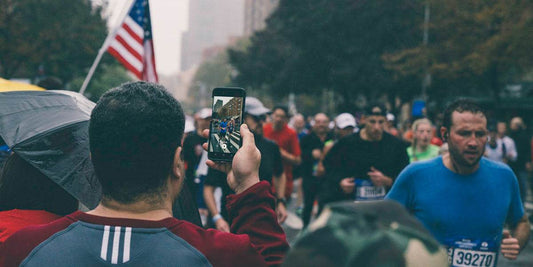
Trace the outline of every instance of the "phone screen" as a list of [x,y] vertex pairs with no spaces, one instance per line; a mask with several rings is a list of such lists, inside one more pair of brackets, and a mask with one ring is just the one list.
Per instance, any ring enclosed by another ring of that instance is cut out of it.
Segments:
[[212,115],[210,130],[208,153],[209,158],[216,161],[231,161],[234,155],[241,146],[242,145],[242,141],[240,133],[240,128],[243,119],[244,97],[244,90],[239,88],[215,88],[213,92]]

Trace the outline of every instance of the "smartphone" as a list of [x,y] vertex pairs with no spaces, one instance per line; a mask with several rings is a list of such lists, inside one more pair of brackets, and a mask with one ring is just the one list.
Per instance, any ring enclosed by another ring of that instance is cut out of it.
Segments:
[[232,87],[221,87],[219,88],[214,88],[212,92],[212,118],[210,126],[210,130],[208,146],[208,159],[215,161],[222,161],[231,162],[236,152],[242,145],[242,139],[240,133],[240,127],[243,121],[243,117],[246,93],[244,89]]

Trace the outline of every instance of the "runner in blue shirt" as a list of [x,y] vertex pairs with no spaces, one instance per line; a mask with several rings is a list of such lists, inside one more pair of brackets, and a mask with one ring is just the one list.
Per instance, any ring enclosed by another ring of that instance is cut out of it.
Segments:
[[[487,140],[487,119],[481,108],[472,102],[465,100],[459,100],[449,105],[444,114],[444,124],[441,130],[442,135],[448,143],[449,153],[429,161],[411,164],[400,174],[386,198],[400,202],[426,226],[440,242],[447,246],[451,266],[495,266],[499,249],[505,258],[516,259],[521,249],[525,247],[529,239],[530,227],[522,205],[516,178],[510,168],[502,164],[482,158]],[[512,231],[503,230],[506,223]]]

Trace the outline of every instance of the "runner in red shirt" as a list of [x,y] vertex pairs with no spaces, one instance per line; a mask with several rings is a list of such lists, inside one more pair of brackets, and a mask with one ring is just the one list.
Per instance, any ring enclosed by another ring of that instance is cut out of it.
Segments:
[[301,162],[301,152],[297,134],[293,129],[289,128],[287,124],[288,120],[288,109],[283,106],[277,106],[272,109],[272,122],[264,125],[263,131],[266,138],[272,140],[278,144],[281,153],[284,169],[284,174],[286,177],[285,198],[289,199],[293,190],[293,175],[292,171],[293,167],[299,165]]

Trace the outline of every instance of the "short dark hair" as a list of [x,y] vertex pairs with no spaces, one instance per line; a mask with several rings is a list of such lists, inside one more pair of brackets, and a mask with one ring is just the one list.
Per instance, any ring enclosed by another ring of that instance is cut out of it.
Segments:
[[184,130],[184,114],[180,103],[166,91],[163,86],[146,82],[129,82],[110,90],[101,97],[92,112],[89,127],[89,133],[91,156],[96,175],[102,186],[103,201],[110,198],[121,203],[127,204],[161,195],[166,189],[166,182],[171,170],[176,149],[180,146]]
[[448,104],[444,112],[443,121],[443,126],[449,131],[453,123],[452,118],[452,113],[456,111],[460,113],[469,112],[474,114],[479,113],[486,117],[486,113],[484,109],[474,101],[469,99],[460,98]]
[[277,105],[272,108],[272,113],[279,109],[283,111],[284,112],[286,117],[289,117],[289,111],[287,107],[283,105]]
[[5,163],[0,179],[0,211],[16,209],[43,210],[62,216],[70,214],[78,209],[78,201],[61,187],[30,164],[15,153],[12,153]]

